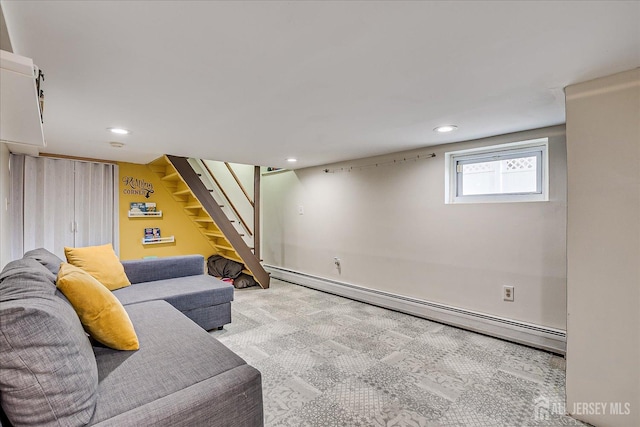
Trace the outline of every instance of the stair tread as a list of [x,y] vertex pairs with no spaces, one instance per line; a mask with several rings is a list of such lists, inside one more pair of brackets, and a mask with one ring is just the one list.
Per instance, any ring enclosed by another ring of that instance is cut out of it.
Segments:
[[165,167],[164,166],[156,165],[152,165],[150,164],[149,166],[152,171],[153,172],[161,177],[166,173]]
[[224,244],[214,243],[214,246],[217,248],[222,249],[228,251],[233,251],[235,252],[234,248],[232,246]]
[[212,219],[208,217],[195,217],[191,220],[198,222],[209,222],[213,223],[214,222],[213,219]]
[[150,163],[150,164],[155,165],[160,165],[164,164],[164,165],[168,164],[168,160],[165,155],[161,156],[151,162]]
[[243,263],[243,260],[237,256],[233,255],[230,255],[228,254],[223,256],[226,256],[224,257],[240,263]]
[[168,160],[163,157],[161,157],[157,159],[148,164],[156,173],[160,172],[162,167],[163,168],[162,170],[166,170],[166,168],[169,164]]
[[177,171],[166,175],[165,176],[161,178],[161,180],[166,181],[171,181],[175,180],[180,177]]
[[198,204],[193,204],[195,205],[190,205],[184,206],[184,209],[201,209],[203,208],[202,205]]
[[208,236],[220,238],[224,238],[225,237],[223,233],[219,232],[211,231],[205,231],[204,234]]
[[175,191],[174,190],[173,195],[184,195],[192,193],[190,189],[182,189],[184,190]]

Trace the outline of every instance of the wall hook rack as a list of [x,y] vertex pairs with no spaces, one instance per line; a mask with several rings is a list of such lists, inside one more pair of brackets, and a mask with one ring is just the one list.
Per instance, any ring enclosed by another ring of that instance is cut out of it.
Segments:
[[329,173],[351,172],[355,170],[361,170],[383,166],[387,166],[400,164],[405,163],[410,161],[414,161],[436,157],[436,153],[430,153],[428,154],[423,154],[410,157],[404,157],[400,159],[395,159],[383,162],[374,163],[370,164],[338,168],[334,169],[325,168],[322,172]]

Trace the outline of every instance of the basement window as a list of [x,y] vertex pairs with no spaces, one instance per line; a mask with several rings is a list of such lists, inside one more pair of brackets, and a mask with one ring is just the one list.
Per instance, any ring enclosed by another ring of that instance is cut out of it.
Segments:
[[548,138],[537,139],[445,153],[445,203],[472,203],[548,201]]

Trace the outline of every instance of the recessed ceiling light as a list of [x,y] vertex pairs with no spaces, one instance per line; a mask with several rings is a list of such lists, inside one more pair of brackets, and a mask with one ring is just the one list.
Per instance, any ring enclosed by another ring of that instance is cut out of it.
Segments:
[[286,161],[292,163],[297,162],[297,159],[295,158],[289,157],[291,158],[287,158]]
[[451,132],[457,130],[457,126],[453,125],[445,125],[434,128],[436,129],[433,130],[440,133],[444,133]]
[[131,133],[129,130],[121,128],[106,128],[111,132],[116,134],[123,135],[129,134]]
[[110,146],[114,148],[121,148],[126,144],[119,142],[115,141],[111,141],[110,143],[109,141]]

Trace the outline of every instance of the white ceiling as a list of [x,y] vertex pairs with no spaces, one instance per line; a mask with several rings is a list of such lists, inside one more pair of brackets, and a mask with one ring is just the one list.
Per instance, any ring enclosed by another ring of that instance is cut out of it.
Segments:
[[[285,157],[298,157],[297,168],[558,124],[564,123],[564,86],[640,66],[640,2],[541,2],[504,1],[490,2],[335,2],[89,1],[1,1],[15,54],[31,57],[46,73],[45,135],[50,153],[145,163],[164,153],[286,168]],[[458,131],[447,135],[435,134],[433,127],[452,123],[460,126]],[[121,126],[134,132],[123,138],[111,134],[105,128]],[[127,144],[115,150],[107,142],[116,140]]]

